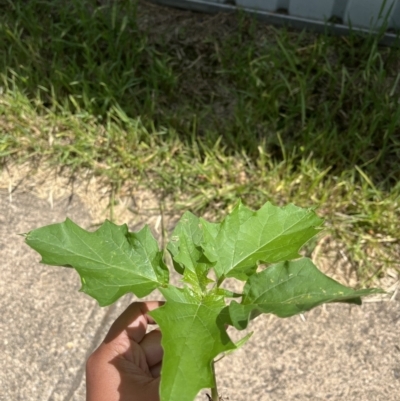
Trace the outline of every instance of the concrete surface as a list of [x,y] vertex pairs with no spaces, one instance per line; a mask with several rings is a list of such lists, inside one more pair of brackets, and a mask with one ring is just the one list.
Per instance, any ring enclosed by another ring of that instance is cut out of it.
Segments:
[[[82,226],[90,227],[91,219],[87,206],[74,196],[53,201],[53,206],[29,192],[15,193],[11,203],[6,190],[0,190],[0,252],[1,274],[0,297],[0,401],[85,401],[84,368],[86,358],[102,339],[111,323],[131,301],[133,297],[126,297],[111,307],[102,309],[84,294],[78,292],[80,285],[78,276],[73,270],[40,265],[38,255],[24,244],[23,237],[17,235],[43,225],[63,221],[67,215]],[[230,401],[281,401],[302,400],[393,401],[400,400],[400,300],[399,294],[392,302],[365,303],[362,307],[343,305],[328,305],[307,313],[305,322],[299,317],[281,320],[271,316],[260,317],[250,325],[255,334],[243,348],[221,360],[216,366],[221,397]],[[205,394],[199,395],[198,400],[207,401]]]

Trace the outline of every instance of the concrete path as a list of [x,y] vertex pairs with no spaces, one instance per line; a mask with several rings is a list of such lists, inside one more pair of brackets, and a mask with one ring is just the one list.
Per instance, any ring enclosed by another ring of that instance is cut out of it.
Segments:
[[[111,323],[134,298],[126,297],[111,307],[101,308],[84,294],[78,292],[80,285],[78,275],[71,269],[52,267],[38,264],[40,257],[24,244],[23,237],[17,235],[43,225],[63,221],[67,215],[83,227],[90,227],[92,221],[88,207],[75,197],[66,196],[53,202],[53,206],[29,192],[13,193],[12,203],[6,190],[0,190],[0,356],[0,401],[85,401],[84,370],[86,358],[102,339]],[[223,359],[216,366],[221,396],[228,401],[288,401],[297,400],[400,401],[400,295],[391,302],[366,303],[361,307],[342,305],[327,305],[306,314],[304,322],[300,317],[282,320],[269,316],[261,316],[251,325],[254,335],[246,346]],[[198,400],[207,401],[204,393]]]

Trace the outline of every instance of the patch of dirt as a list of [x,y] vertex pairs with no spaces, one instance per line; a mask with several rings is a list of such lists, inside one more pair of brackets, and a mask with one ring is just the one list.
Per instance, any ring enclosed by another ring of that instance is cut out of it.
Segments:
[[[311,258],[316,266],[323,272],[330,277],[338,281],[347,286],[356,287],[360,285],[359,279],[357,275],[357,270],[347,254],[346,247],[330,235],[326,235],[319,238],[316,246],[311,255]],[[393,268],[388,268],[385,275],[381,278],[374,280],[374,285],[379,286],[390,293],[382,298],[386,299],[395,297],[399,288],[399,272]],[[382,296],[380,295],[370,299],[370,301],[381,300]]]
[[68,199],[70,203],[75,196],[83,203],[89,212],[94,227],[101,224],[106,218],[118,224],[126,223],[131,229],[136,231],[147,223],[159,238],[172,230],[179,218],[178,214],[169,200],[143,187],[136,187],[131,183],[127,183],[116,192],[112,187],[103,180],[92,175],[89,171],[79,176],[68,171],[56,168],[40,167],[33,171],[32,167],[29,163],[22,165],[11,165],[0,172],[0,188],[8,190],[10,203],[14,192],[28,192],[40,199],[46,199],[52,209],[55,200]]

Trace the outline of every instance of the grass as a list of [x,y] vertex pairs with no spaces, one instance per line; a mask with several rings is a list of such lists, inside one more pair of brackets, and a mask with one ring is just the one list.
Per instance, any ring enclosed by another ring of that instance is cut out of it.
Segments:
[[178,207],[216,216],[223,214],[241,197],[249,206],[258,207],[267,200],[280,204],[292,202],[301,206],[318,206],[320,215],[326,217],[328,233],[338,242],[357,272],[360,283],[367,284],[386,274],[389,267],[399,272],[400,240],[397,226],[400,219],[399,195],[400,191],[400,96],[399,49],[379,47],[376,37],[360,37],[353,34],[344,38],[278,29],[259,24],[243,16],[205,16],[160,8],[139,2],[123,0],[114,3],[91,0],[84,1],[0,0],[0,155],[3,165],[27,161],[67,168],[75,174],[89,170],[117,190],[123,183],[150,188],[173,200]]

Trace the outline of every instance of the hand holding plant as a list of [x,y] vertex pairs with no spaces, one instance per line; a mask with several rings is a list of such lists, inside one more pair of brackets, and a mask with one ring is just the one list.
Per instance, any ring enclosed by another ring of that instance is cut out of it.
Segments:
[[163,353],[161,345],[161,332],[155,329],[146,334],[147,324],[155,324],[154,320],[146,313],[160,306],[161,302],[151,302],[143,303],[137,302],[130,305],[111,327],[105,339],[88,360],[86,369],[87,401],[159,401],[159,391],[161,363]]
[[[264,313],[272,313],[280,317],[289,317],[327,302],[343,302],[361,304],[361,296],[382,292],[378,289],[354,290],[344,286],[321,273],[310,260],[299,255],[299,249],[321,230],[322,221],[312,209],[304,209],[291,205],[280,208],[267,203],[255,213],[239,202],[232,212],[220,223],[211,223],[188,212],[184,214],[172,234],[167,250],[171,256],[175,270],[182,275],[182,288],[169,284],[169,271],[157,243],[147,226],[138,232],[130,233],[126,225],[119,226],[107,221],[94,233],[85,231],[69,220],[32,231],[26,235],[26,242],[42,255],[42,263],[76,268],[81,277],[82,291],[92,296],[103,306],[111,304],[124,294],[131,292],[142,298],[157,288],[165,299],[165,305],[148,313],[161,328],[164,355],[161,372],[160,401],[192,401],[202,388],[211,388],[213,401],[218,400],[214,370],[214,360],[219,354],[231,352],[246,342],[250,336],[245,337],[235,345],[226,333],[226,325],[231,325],[240,330],[246,328],[250,320]],[[241,293],[235,293],[222,286],[227,277],[246,282]],[[260,264],[268,266],[260,271]]]

